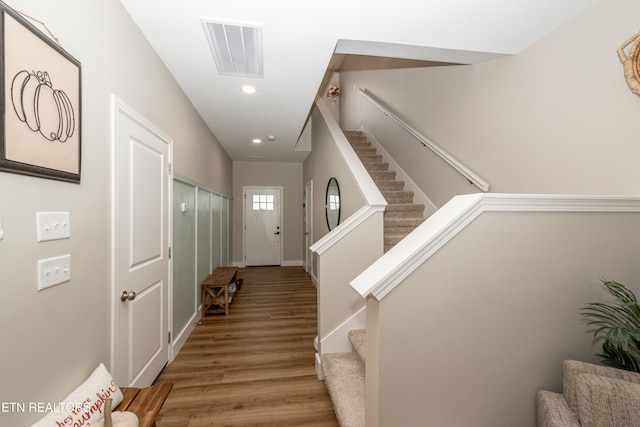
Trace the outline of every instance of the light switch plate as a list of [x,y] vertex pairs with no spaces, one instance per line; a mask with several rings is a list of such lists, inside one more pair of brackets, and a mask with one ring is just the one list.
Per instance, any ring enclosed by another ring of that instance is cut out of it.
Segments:
[[38,242],[70,238],[70,219],[69,212],[36,212],[37,226],[37,240]]
[[70,254],[62,256],[39,260],[38,263],[38,290],[42,290],[55,285],[69,281],[71,277]]

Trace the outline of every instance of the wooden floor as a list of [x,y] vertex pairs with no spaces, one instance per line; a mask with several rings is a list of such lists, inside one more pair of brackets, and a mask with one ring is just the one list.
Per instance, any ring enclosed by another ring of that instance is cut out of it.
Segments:
[[242,426],[321,426],[334,427],[338,425],[325,385],[315,374],[313,340],[317,333],[316,290],[312,285],[309,277],[301,267],[252,267],[240,269],[239,277],[243,279],[243,286],[234,297],[229,316],[209,315],[195,329],[172,364],[166,367],[155,382],[174,382],[174,387],[163,407],[157,422],[157,427]]

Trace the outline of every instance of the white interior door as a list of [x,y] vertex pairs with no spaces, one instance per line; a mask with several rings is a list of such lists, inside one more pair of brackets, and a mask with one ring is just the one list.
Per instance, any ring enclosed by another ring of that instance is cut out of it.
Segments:
[[170,232],[170,175],[171,141],[125,105],[115,99],[114,160],[114,291],[114,354],[113,373],[118,385],[142,387],[150,385],[169,360],[168,332],[169,328],[169,305],[168,301],[170,269],[168,252]]
[[281,189],[268,187],[245,187],[245,201],[244,205],[245,231],[245,264],[248,266],[281,265],[281,242],[282,238],[281,215]]

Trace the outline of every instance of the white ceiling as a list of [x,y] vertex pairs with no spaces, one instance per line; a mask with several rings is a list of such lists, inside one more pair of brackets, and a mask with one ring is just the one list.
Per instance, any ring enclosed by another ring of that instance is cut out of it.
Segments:
[[[462,63],[474,63],[504,55],[517,53],[597,2],[592,0],[327,0],[320,2],[288,0],[120,0],[222,145],[233,160],[251,160],[257,156],[269,161],[302,161],[308,153],[294,149],[334,53],[352,54]],[[262,25],[264,78],[253,78],[218,74],[201,18]],[[245,83],[257,87],[257,93],[249,97],[239,90]],[[252,144],[252,138],[262,138],[262,144]],[[276,135],[276,142],[267,141],[267,135]]]

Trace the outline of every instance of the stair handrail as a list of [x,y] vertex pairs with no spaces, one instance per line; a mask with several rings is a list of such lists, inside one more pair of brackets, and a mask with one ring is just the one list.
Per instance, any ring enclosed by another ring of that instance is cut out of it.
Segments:
[[453,198],[363,272],[350,282],[350,286],[364,298],[372,297],[380,301],[414,271],[468,225],[484,212],[496,211],[525,212],[625,212],[640,213],[640,198],[636,196],[593,196],[571,195],[519,194],[478,193],[457,196]]
[[424,147],[428,148],[463,176],[471,183],[484,192],[489,191],[489,183],[465,166],[452,155],[400,118],[386,105],[365,89],[360,88],[358,92],[363,97],[384,113],[388,117],[420,142]]

